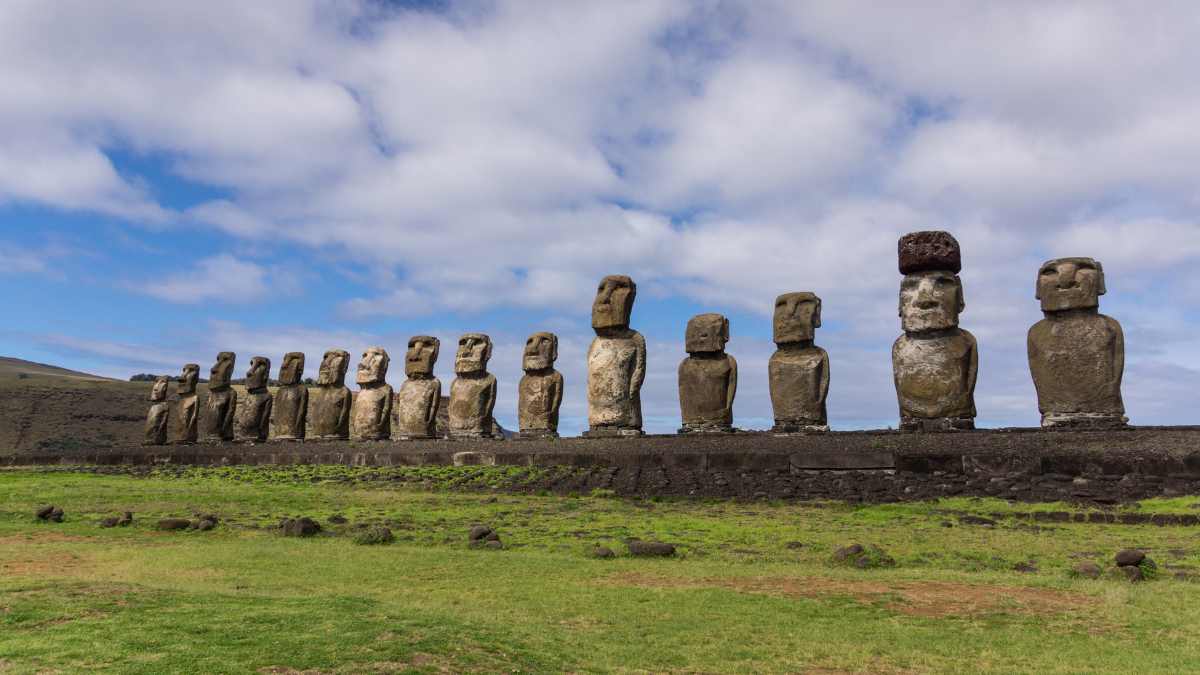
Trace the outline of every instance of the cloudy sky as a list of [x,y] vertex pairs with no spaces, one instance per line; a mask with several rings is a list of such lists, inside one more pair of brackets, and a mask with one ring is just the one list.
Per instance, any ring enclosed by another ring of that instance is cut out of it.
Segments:
[[780,292],[810,290],[825,299],[818,341],[832,356],[829,414],[836,429],[894,426],[897,413],[888,353],[898,329],[896,238],[907,230],[948,229],[963,243],[966,327],[978,337],[981,355],[977,400],[981,426],[1037,424],[1036,401],[1025,358],[1025,330],[1041,316],[1033,296],[1036,267],[1047,258],[1079,254],[1102,260],[1108,277],[1101,310],[1123,322],[1127,338],[1126,405],[1135,424],[1196,423],[1200,273],[1200,14],[1193,3],[1015,2],[446,2],[12,2],[0,4],[0,353],[120,377],[137,372],[175,373],[187,360],[209,366],[218,350],[235,349],[240,373],[252,356],[305,350],[311,375],[324,349],[383,345],[398,359],[410,334],[437,334],[445,346],[437,372],[448,389],[454,342],[462,331],[485,331],[497,342],[492,368],[501,381],[497,417],[514,427],[520,346],[531,331],[551,330],[561,335],[559,368],[567,379],[562,429],[575,433],[585,424],[584,361],[594,285],[606,273],[630,274],[640,285],[633,321],[649,342],[649,374],[643,396],[648,431],[673,431],[680,422],[674,383],[687,317],[708,310],[728,315],[741,374],[736,422],[750,429],[770,424],[766,371],[773,299]]

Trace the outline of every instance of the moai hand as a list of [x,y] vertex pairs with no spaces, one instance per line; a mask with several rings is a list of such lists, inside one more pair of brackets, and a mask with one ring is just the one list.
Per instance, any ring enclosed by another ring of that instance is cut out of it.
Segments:
[[409,340],[405,363],[406,379],[395,396],[392,438],[397,439],[420,439],[436,437],[436,422],[441,396],[441,383],[434,375],[434,369],[440,350],[440,340],[431,336],[414,336]]
[[636,285],[629,276],[611,275],[601,279],[592,308],[592,325],[597,337],[592,342],[587,353],[588,375],[588,401],[590,429],[584,433],[584,437],[642,436],[642,418],[640,391],[645,377],[646,357],[645,341],[642,335],[629,327],[631,313],[636,295]]
[[737,364],[735,359],[724,352],[729,336],[729,320],[720,314],[709,313],[695,316],[688,322],[685,335],[685,347],[689,356],[682,361],[678,370],[678,387],[683,425],[679,433],[732,432],[732,408],[737,386]]
[[467,333],[460,338],[456,355],[455,368],[456,377],[451,385],[449,407],[449,434],[451,438],[492,438],[493,414],[497,392],[496,378],[487,371],[487,365],[492,353],[492,343],[487,335],[479,333]]
[[356,381],[360,389],[353,401],[350,423],[350,435],[352,440],[382,440],[390,438],[390,425],[393,390],[385,381],[390,359],[386,351],[380,347],[370,347],[363,354],[358,365]]
[[525,373],[519,384],[518,413],[520,433],[520,438],[557,438],[559,411],[563,395],[563,376],[553,367],[558,355],[558,337],[552,333],[538,332],[529,336],[524,349],[522,366]]
[[768,368],[770,393],[774,412],[775,425],[772,430],[777,433],[828,431],[826,400],[830,381],[829,358],[825,350],[814,344],[815,331],[821,324],[821,298],[810,292],[783,293],[776,299],[773,322],[774,340],[778,347],[770,359]]

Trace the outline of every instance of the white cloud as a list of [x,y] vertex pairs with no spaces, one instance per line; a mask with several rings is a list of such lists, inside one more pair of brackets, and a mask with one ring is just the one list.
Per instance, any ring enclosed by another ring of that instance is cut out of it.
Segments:
[[285,270],[265,267],[259,264],[239,259],[229,254],[221,254],[197,262],[193,269],[172,275],[162,280],[146,280],[126,286],[131,290],[170,302],[192,304],[213,303],[243,304],[257,302],[276,295],[294,294],[299,288],[299,279]]

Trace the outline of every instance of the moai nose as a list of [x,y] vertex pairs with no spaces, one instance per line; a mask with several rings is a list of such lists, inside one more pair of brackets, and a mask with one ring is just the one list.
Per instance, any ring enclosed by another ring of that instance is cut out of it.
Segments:
[[1058,267],[1057,287],[1061,289],[1069,289],[1077,286],[1076,271],[1077,273],[1077,266],[1070,264],[1063,264]]

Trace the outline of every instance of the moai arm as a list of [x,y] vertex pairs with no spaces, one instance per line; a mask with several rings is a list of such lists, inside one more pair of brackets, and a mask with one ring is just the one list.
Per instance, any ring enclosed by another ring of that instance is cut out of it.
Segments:
[[829,357],[827,352],[821,349],[821,368],[822,374],[819,386],[819,400],[823,402],[826,401],[830,383]]
[[196,424],[199,405],[193,405],[185,408],[184,406],[180,406],[184,413],[182,428],[185,429],[194,429]]
[[353,399],[352,393],[347,389],[343,388],[343,404],[340,408],[338,422],[336,429],[340,430],[344,430],[348,428]]
[[559,410],[563,397],[563,376],[555,370],[552,382],[553,382],[553,393],[552,404],[550,410],[556,412]]
[[737,387],[738,375],[738,369],[736,359],[731,355],[727,355],[730,366],[730,370],[728,374],[728,380],[727,393],[726,408],[732,410]]
[[436,388],[432,387],[427,389],[426,394],[428,399],[426,407],[427,413],[425,421],[427,425],[431,425],[435,423],[439,409],[441,396],[440,391],[440,382]]
[[1112,327],[1114,335],[1114,341],[1113,345],[1115,350],[1113,363],[1114,371],[1113,376],[1119,392],[1123,374],[1125,356],[1124,353],[1124,342],[1123,331],[1119,322],[1109,318],[1109,322]]
[[378,408],[378,413],[375,420],[375,428],[385,429],[389,423],[390,419],[393,402],[393,394],[386,395],[382,404]]
[[490,380],[488,384],[486,411],[486,420],[493,420],[493,413],[497,397],[497,379],[493,376],[489,376]]
[[978,348],[976,339],[972,334],[964,330],[963,334],[969,341],[970,345],[969,366],[967,376],[967,390],[969,394],[971,402],[971,414],[973,418],[977,413],[974,401],[974,392],[976,384],[978,369]]
[[630,383],[630,394],[633,395],[640,390],[644,380],[646,365],[646,346],[644,337],[635,331],[632,338],[636,348],[635,365],[631,374]]

